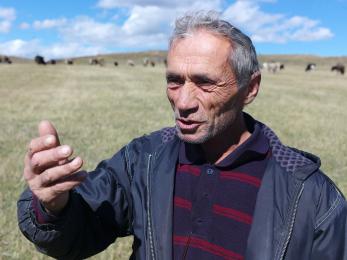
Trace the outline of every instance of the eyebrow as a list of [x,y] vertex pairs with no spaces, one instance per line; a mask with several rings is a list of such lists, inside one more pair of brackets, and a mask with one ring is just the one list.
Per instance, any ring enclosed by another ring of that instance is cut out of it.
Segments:
[[[194,74],[190,76],[191,80],[196,83],[203,82],[214,84],[218,82],[207,75],[205,74]],[[166,75],[166,79],[177,80],[185,81],[185,77],[177,73],[173,72],[167,72]]]
[[177,73],[173,72],[167,72],[166,75],[166,79],[177,79],[184,80],[184,77],[181,75]]

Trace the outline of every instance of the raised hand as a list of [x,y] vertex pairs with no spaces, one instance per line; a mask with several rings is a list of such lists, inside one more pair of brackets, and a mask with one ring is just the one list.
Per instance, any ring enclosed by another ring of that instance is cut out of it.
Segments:
[[68,159],[72,155],[73,151],[71,147],[67,145],[60,145],[59,138],[56,130],[52,124],[48,121],[42,121],[39,125],[39,137],[32,139],[30,143],[25,157],[24,172],[24,177],[33,193],[40,201],[49,213],[50,212],[56,214],[60,212],[66,205],[69,199],[69,191],[83,181],[86,176],[86,171],[76,172],[82,167],[83,162],[79,156],[71,160]]

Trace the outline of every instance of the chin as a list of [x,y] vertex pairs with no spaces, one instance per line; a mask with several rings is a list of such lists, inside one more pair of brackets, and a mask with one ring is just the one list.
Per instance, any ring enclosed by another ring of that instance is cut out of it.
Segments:
[[185,142],[195,144],[201,144],[205,142],[209,139],[209,135],[195,132],[196,133],[187,133],[183,132],[177,127],[176,126],[177,132],[177,134],[180,139]]

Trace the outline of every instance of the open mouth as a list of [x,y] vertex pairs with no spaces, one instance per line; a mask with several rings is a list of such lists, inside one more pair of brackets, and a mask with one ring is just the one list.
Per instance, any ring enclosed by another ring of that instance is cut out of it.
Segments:
[[181,131],[188,131],[190,132],[196,130],[202,123],[202,122],[186,120],[178,119],[176,121],[177,126],[179,127]]

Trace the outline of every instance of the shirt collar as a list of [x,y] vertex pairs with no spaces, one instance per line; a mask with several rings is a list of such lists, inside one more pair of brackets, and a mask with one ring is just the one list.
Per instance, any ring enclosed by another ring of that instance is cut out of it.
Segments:
[[[260,124],[249,115],[244,112],[244,116],[247,128],[251,135],[246,141],[236,148],[236,149],[220,162],[215,166],[220,167],[227,167],[236,164],[241,164],[258,158],[266,155],[269,149],[269,144],[268,140],[264,135],[261,130]],[[196,165],[206,163],[203,151],[200,145],[181,142],[180,146],[179,155],[179,164],[194,164]]]

